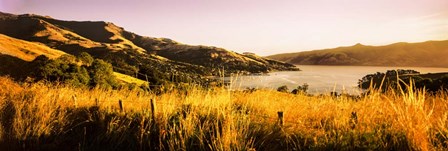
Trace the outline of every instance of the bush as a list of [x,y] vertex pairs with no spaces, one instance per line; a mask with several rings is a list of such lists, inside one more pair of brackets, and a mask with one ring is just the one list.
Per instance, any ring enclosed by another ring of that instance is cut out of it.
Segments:
[[289,92],[289,90],[287,86],[285,85],[278,87],[277,90],[279,92]]
[[89,72],[91,80],[90,83],[91,86],[95,87],[97,86],[103,88],[116,88],[118,85],[117,80],[116,80],[114,75],[113,74],[113,70],[112,65],[100,59],[95,59],[92,63],[92,64],[89,68]]
[[85,67],[81,67],[73,63],[67,62],[72,57],[66,56],[54,60],[50,60],[43,56],[38,57],[32,62],[32,66],[36,67],[36,72],[35,70],[34,77],[38,80],[46,80],[52,82],[61,82],[72,85],[76,86],[80,86],[87,85],[89,82],[90,78],[87,71]]
[[290,93],[297,94],[301,93],[306,94],[309,87],[310,86],[306,83],[305,83],[301,86],[299,86]]
[[[52,82],[59,82],[75,86],[86,86],[106,88],[118,88],[118,83],[113,74],[113,70],[112,65],[100,59],[96,59],[92,61],[91,66],[78,66],[72,57],[68,55],[65,55],[60,58],[53,60],[51,60],[44,56],[40,56],[35,59],[31,64],[32,67],[36,69],[32,75],[36,80],[44,80]],[[88,54],[81,54],[88,63],[90,59]]]
[[80,53],[77,57],[77,59],[83,63],[85,65],[89,66],[93,63],[94,59],[91,55],[86,52],[84,52]]
[[[382,73],[378,72],[374,74],[370,74],[365,76],[361,79],[360,79],[357,86],[363,89],[368,89],[372,83],[373,88],[379,89],[382,91],[386,91],[388,88],[397,89],[401,88],[406,89],[406,85],[410,85],[413,84],[415,89],[424,89],[429,92],[434,93],[440,90],[444,90],[448,89],[448,78],[447,74],[442,73],[434,74],[419,74],[419,72],[412,70],[399,70],[395,71],[387,71],[386,73]],[[399,79],[397,81],[397,73]]]
[[138,78],[141,79],[148,81],[150,84],[151,85],[160,85],[166,83],[166,82],[168,79],[169,78],[165,76],[168,74],[160,72],[157,68],[151,65],[144,65],[139,68],[141,73],[144,73],[138,75]]

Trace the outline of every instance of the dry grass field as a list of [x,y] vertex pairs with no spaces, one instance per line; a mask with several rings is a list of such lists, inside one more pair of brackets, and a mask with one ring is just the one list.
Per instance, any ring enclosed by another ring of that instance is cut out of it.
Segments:
[[[232,91],[223,88],[205,89],[193,87],[182,90],[176,90],[158,95],[138,90],[110,90],[74,88],[67,86],[41,83],[33,84],[18,84],[6,77],[0,77],[0,150],[7,150],[446,150],[448,133],[448,93],[427,94],[423,91],[389,91],[385,93],[372,92],[363,97],[349,97],[343,96],[333,97],[329,95],[311,96],[304,94],[295,94],[282,93],[270,90],[257,90],[252,92]],[[279,119],[278,112],[283,112],[282,125]]]

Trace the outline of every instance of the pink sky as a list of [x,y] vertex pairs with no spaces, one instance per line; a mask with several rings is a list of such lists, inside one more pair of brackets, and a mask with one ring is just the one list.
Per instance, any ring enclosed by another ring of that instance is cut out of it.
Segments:
[[161,0],[23,0],[0,0],[0,11],[17,14],[30,13],[51,16],[56,19],[85,21],[86,20],[101,20],[111,22],[128,30],[145,36],[170,38],[179,42],[196,45],[209,45],[221,47],[238,52],[254,52],[260,55],[264,55],[353,45],[359,43],[370,45],[381,45],[399,42],[417,42],[431,40],[448,40],[448,0],[282,0]]

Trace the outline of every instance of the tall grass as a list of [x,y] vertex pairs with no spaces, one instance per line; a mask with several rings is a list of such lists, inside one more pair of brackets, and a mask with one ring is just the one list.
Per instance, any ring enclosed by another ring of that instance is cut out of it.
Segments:
[[[313,96],[302,94],[296,95],[267,90],[260,90],[252,92],[232,91],[223,88],[205,89],[192,87],[187,90],[177,90],[159,95],[135,90],[108,90],[73,88],[69,86],[44,84],[19,85],[7,78],[0,77],[0,106],[1,110],[0,121],[0,150],[7,150],[447,150],[448,124],[448,93],[426,94],[423,90],[389,91],[382,93],[374,91],[360,98],[342,96],[334,97],[329,95]],[[279,125],[277,119],[277,111],[284,112],[284,126]],[[151,114],[150,99],[155,100],[155,114]],[[124,111],[119,111],[118,100],[122,100]]]

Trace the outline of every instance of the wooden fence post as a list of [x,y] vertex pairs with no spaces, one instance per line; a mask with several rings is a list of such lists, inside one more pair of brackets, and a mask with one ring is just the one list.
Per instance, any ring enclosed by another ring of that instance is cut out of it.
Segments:
[[123,107],[122,100],[119,100],[119,104],[120,112],[123,112]]
[[153,99],[150,99],[150,103],[151,113],[152,120],[155,121],[155,103]]
[[277,114],[278,112],[278,117],[279,125],[282,126],[283,126],[283,114],[284,116],[283,111],[278,111]]
[[99,102],[98,98],[95,98],[95,106],[99,107],[97,106],[99,106]]
[[358,119],[357,112],[353,112],[351,113],[350,122],[349,123],[352,129],[355,129],[357,124],[358,124]]
[[77,100],[76,96],[74,94],[72,97],[73,101],[74,99],[74,105],[76,109],[78,107]]

